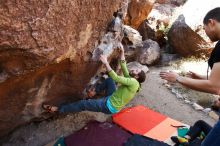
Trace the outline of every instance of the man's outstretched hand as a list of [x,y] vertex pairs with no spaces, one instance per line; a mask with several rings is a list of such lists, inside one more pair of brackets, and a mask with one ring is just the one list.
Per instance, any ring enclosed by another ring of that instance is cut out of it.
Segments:
[[175,82],[176,81],[178,76],[180,76],[176,73],[171,71],[167,72],[160,72],[160,77],[165,80],[172,82]]
[[200,75],[194,72],[190,71],[185,75],[188,77],[194,79],[205,79],[207,78],[203,77]]
[[108,64],[107,56],[105,55],[100,55],[100,61],[104,64]]

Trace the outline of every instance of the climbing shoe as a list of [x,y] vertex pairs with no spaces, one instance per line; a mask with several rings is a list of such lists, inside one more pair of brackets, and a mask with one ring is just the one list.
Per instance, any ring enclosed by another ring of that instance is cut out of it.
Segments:
[[188,146],[189,144],[188,139],[187,139],[183,137],[173,136],[172,135],[171,140],[177,144],[181,144],[183,146]]

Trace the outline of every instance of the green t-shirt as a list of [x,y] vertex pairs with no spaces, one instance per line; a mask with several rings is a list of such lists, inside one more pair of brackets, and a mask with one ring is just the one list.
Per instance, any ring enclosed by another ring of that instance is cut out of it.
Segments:
[[113,70],[109,72],[109,76],[116,82],[121,84],[118,88],[110,97],[110,102],[113,107],[117,110],[121,110],[135,95],[140,86],[138,81],[134,78],[130,77],[129,74],[126,64],[126,63],[121,61],[120,63],[122,71],[124,76],[118,76]]

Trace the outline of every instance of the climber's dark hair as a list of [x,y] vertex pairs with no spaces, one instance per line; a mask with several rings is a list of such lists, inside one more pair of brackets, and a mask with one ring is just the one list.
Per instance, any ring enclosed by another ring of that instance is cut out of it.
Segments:
[[146,75],[144,71],[142,69],[139,74],[138,72],[138,79],[137,80],[140,84],[144,82],[146,78]]
[[215,8],[209,11],[204,18],[203,23],[207,25],[210,19],[213,19],[219,22],[220,22],[220,7],[216,7],[218,8]]
[[87,91],[85,92],[88,92],[92,90],[95,90],[95,85],[90,85],[92,84],[88,85],[87,85],[85,90]]
[[215,105],[211,105],[211,109],[214,111],[219,112],[220,107],[219,109],[219,107]]

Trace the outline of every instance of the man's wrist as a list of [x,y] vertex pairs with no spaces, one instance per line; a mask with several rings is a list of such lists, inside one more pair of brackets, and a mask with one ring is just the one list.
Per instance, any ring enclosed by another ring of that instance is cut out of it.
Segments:
[[176,78],[176,82],[181,83],[182,79],[182,77],[178,75]]

